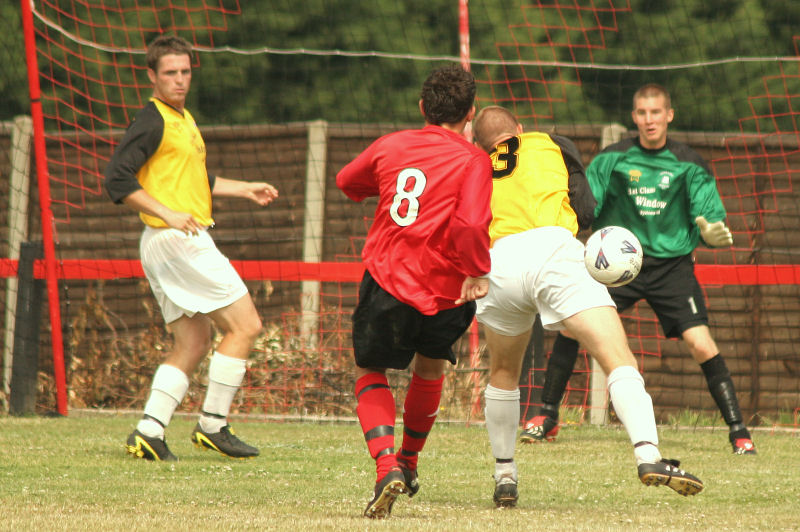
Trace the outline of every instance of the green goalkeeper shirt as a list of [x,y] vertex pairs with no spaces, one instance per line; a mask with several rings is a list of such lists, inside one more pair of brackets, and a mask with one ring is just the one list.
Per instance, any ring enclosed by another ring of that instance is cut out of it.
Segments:
[[645,255],[660,258],[670,258],[689,254],[696,248],[700,240],[699,229],[693,220],[702,214],[710,223],[726,219],[726,212],[717,188],[715,179],[700,155],[684,144],[669,139],[663,148],[656,150],[643,148],[636,137],[623,140],[607,147],[594,158],[587,168],[586,174],[597,203],[593,228],[597,229],[611,225],[626,227],[639,238]]

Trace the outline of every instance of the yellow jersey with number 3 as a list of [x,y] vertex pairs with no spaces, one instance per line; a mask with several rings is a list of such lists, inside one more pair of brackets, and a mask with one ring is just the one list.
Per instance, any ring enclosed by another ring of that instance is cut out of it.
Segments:
[[[569,174],[561,146],[548,133],[530,132],[509,138],[498,144],[490,154],[493,167],[493,187],[491,207],[493,217],[489,229],[492,246],[501,237],[544,226],[559,226],[570,230],[574,236],[579,228],[576,214],[569,202]],[[562,137],[555,137],[561,141],[567,141]]]

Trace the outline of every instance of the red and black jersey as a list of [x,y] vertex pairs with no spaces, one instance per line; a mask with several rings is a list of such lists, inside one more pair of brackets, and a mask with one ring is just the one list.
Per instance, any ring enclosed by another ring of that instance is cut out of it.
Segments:
[[439,126],[428,125],[422,129],[401,131],[381,137],[338,173],[337,185],[351,200],[360,201],[371,196],[378,196],[378,204],[362,255],[366,267],[381,287],[398,299],[429,315],[454,306],[466,276],[478,277],[488,273],[490,268],[488,227],[491,219],[492,168],[488,155],[469,143],[461,136]]

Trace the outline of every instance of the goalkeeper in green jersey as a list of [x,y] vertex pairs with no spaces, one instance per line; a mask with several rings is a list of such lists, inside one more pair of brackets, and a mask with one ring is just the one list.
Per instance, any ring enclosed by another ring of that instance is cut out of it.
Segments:
[[[628,285],[608,289],[620,313],[644,298],[654,311],[667,338],[683,338],[693,357],[701,367],[710,392],[729,427],[729,439],[735,454],[755,454],[756,450],[742,417],[730,373],[708,328],[708,315],[703,293],[694,273],[693,250],[703,241],[708,247],[727,247],[733,244],[731,234],[725,224],[726,212],[717,189],[715,179],[702,158],[691,148],[667,137],[667,129],[674,115],[669,92],[659,85],[649,84],[637,90],[633,97],[633,119],[639,135],[610,145],[596,156],[587,168],[587,177],[596,200],[594,228],[612,225],[626,227],[636,235],[642,244],[644,259],[641,273]],[[553,440],[558,431],[558,409],[578,355],[578,342],[559,333],[555,340],[547,368],[540,412],[525,424],[521,438],[525,442]]]

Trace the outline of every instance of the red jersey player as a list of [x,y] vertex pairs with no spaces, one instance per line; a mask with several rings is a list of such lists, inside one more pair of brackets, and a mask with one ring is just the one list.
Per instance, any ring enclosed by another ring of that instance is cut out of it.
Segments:
[[[475,314],[474,300],[487,294],[488,282],[483,278],[490,270],[488,225],[491,219],[491,162],[487,155],[460,135],[474,115],[475,78],[456,64],[434,70],[423,84],[419,106],[427,124],[422,129],[401,131],[381,137],[337,174],[337,186],[355,202],[378,195],[378,204],[362,255],[366,270],[359,291],[359,301],[353,316],[353,341],[356,369],[357,413],[370,454],[376,460],[377,478],[373,497],[363,515],[372,518],[387,517],[399,493],[413,495],[418,491],[417,459],[438,412],[445,362],[456,363],[451,345],[467,330]],[[402,446],[396,455],[394,449],[395,402],[385,375],[386,369],[404,369],[413,363],[413,374],[404,405]]]

